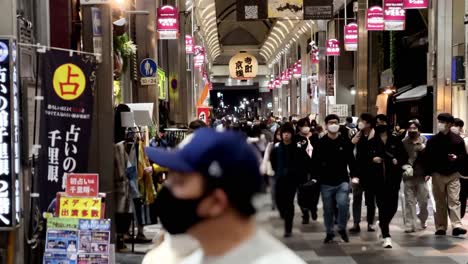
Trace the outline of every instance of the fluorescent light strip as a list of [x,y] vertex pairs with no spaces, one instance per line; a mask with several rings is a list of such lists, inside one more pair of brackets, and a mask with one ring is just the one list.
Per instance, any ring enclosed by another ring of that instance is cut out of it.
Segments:
[[[280,37],[275,33],[277,32],[272,32],[270,35],[270,37],[274,36],[279,42],[280,43],[282,42]],[[278,45],[276,46],[280,46],[280,44],[276,44]],[[283,38],[284,40],[284,37]]]
[[268,39],[267,38],[267,42],[272,41],[274,41],[277,47],[278,45],[279,47],[279,43],[275,40],[277,39],[275,39],[270,35]]
[[[277,22],[278,25],[279,23],[279,26],[285,29],[287,35],[289,32],[289,30],[287,26],[280,21],[281,22]],[[279,30],[281,33],[283,37],[283,38],[287,38],[286,37],[280,28]]]
[[203,10],[201,13],[201,16],[204,17],[205,17],[206,12],[211,8],[215,6],[215,2],[213,2],[210,4],[204,9]]

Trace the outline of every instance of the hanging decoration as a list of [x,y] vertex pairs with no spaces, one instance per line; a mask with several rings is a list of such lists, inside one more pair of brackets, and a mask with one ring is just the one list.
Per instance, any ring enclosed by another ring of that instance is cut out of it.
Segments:
[[338,40],[336,39],[328,39],[326,43],[326,56],[339,56],[340,54],[340,44]]
[[424,9],[428,8],[428,6],[429,0],[404,0],[404,8],[407,9]]
[[258,70],[258,62],[255,56],[247,53],[239,53],[231,58],[229,65],[229,70],[231,78],[239,80],[245,80],[254,78],[257,74]]
[[294,19],[303,19],[303,0],[268,0],[268,18]]
[[358,47],[358,24],[356,23],[350,23],[344,27],[344,47],[346,51],[357,51]]
[[390,31],[400,31],[405,29],[406,11],[404,8],[403,0],[384,0],[384,18],[385,30]]
[[384,13],[382,7],[378,6],[372,6],[374,7],[370,7],[367,11],[367,22],[366,27],[368,31],[380,31],[384,30],[385,26],[384,19]]

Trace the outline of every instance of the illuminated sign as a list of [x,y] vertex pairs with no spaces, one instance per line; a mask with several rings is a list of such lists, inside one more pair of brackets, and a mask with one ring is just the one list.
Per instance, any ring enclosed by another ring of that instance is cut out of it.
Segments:
[[338,40],[336,39],[330,39],[325,43],[327,43],[326,48],[326,56],[339,56],[340,54],[340,44]]
[[159,35],[159,39],[177,39],[179,32],[179,16],[177,8],[169,5],[165,5],[157,9],[157,28]]
[[358,45],[358,24],[354,23],[349,23],[351,24],[346,25],[344,29],[344,47],[346,51],[357,51]]
[[384,20],[384,15],[382,7],[378,6],[372,6],[374,7],[370,7],[367,11],[367,22],[366,27],[368,31],[380,31],[384,30],[385,25]]
[[385,0],[384,3],[384,16],[385,30],[393,31],[396,30],[405,30],[406,10],[402,7],[404,7],[403,0]]
[[231,58],[229,64],[229,70],[231,78],[236,79],[250,79],[256,77],[258,70],[258,62],[256,58],[252,55],[247,53],[239,53]]
[[407,9],[424,9],[428,8],[428,6],[429,0],[404,0],[404,8]]
[[187,54],[193,54],[194,52],[194,47],[195,43],[194,42],[194,38],[190,35],[186,35],[185,37],[186,53]]

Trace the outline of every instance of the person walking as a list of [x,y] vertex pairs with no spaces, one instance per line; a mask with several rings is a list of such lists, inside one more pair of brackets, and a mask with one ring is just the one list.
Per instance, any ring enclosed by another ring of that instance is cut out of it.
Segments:
[[[339,124],[340,120],[337,115],[328,115],[325,119],[327,132],[319,141],[313,152],[313,165],[314,169],[313,177],[320,185],[321,192],[324,209],[324,221],[326,229],[326,237],[323,243],[329,243],[333,241],[335,235],[334,224],[337,217],[338,231],[343,241],[349,242],[349,240],[346,228],[349,211],[349,192],[350,188],[349,183],[350,175],[349,170],[353,176],[355,161],[353,151],[353,146],[347,136],[340,135],[339,131],[340,127]],[[335,208],[338,208],[338,214],[335,213]]]
[[367,208],[367,214],[368,232],[375,232],[374,224],[376,208],[376,204],[375,191],[372,187],[374,178],[370,169],[371,167],[372,161],[370,149],[370,141],[375,137],[375,129],[374,131],[375,119],[370,113],[364,113],[360,116],[358,124],[359,131],[354,138],[353,136],[352,142],[356,148],[356,174],[352,181],[353,202],[352,206],[353,212],[353,218],[354,224],[350,231],[352,233],[358,233],[361,231],[360,224],[361,220],[362,202],[363,193],[365,196],[365,204]]
[[[465,215],[468,196],[468,174],[465,170],[461,175],[460,182],[460,193],[459,198],[461,205],[460,204],[461,210],[461,218],[463,219]],[[454,123],[454,124],[451,128],[452,133],[459,135],[462,137],[465,143],[465,146],[468,152],[468,138],[464,133],[464,121],[458,118],[455,118]]]
[[[419,218],[422,230],[427,228],[426,222],[428,218],[428,203],[429,195],[425,179],[424,167],[422,154],[427,143],[427,139],[420,134],[421,125],[418,120],[414,119],[414,120],[409,121],[408,134],[403,140],[403,145],[408,157],[407,163],[403,166],[403,173],[404,191],[406,212],[405,213],[405,233],[412,233],[416,231],[417,218]],[[416,204],[418,204],[420,210],[418,216],[416,210]]]
[[393,135],[391,131],[387,125],[381,125],[376,127],[375,132],[375,136],[371,141],[371,152],[372,164],[371,168],[375,179],[372,183],[371,188],[375,189],[377,206],[379,211],[379,225],[383,241],[383,248],[392,248],[392,244],[389,225],[397,211],[398,207],[399,191],[402,179],[402,175],[403,171],[402,166],[407,163],[408,157],[404,149],[402,141]]
[[[317,143],[319,139],[318,135],[311,132],[310,125],[308,118],[303,118],[298,121],[297,126],[298,133],[294,136],[294,141],[297,146],[301,148],[304,153],[305,157],[304,162],[305,162],[304,167],[308,167],[307,174],[305,177],[307,181],[311,181],[310,175],[313,150]],[[317,208],[320,197],[320,190],[317,188],[303,188],[303,186],[299,186],[298,193],[298,201],[301,208],[303,221],[301,222],[304,224],[308,224],[311,217],[313,221],[317,221]]]
[[[159,209],[161,222],[164,228],[171,234],[177,234],[186,233],[194,237],[199,243],[200,247],[184,261],[184,263],[197,264],[207,263],[216,264],[224,264],[243,263],[248,264],[271,263],[285,263],[304,264],[306,263],[285,246],[266,232],[257,227],[255,216],[256,210],[253,204],[253,196],[259,193],[262,179],[259,170],[259,165],[252,146],[247,143],[244,137],[237,132],[229,131],[220,132],[207,128],[203,128],[194,132],[193,137],[183,141],[176,150],[164,150],[153,148],[147,148],[146,153],[150,160],[170,170],[167,181],[158,195],[156,202]],[[167,263],[166,259],[153,259],[151,263]]]
[[436,231],[435,235],[442,236],[446,235],[446,231],[448,226],[447,212],[453,228],[452,235],[457,236],[466,234],[466,230],[462,226],[460,211],[460,202],[459,198],[460,190],[460,178],[463,167],[467,161],[467,154],[465,144],[461,137],[451,132],[451,128],[455,121],[453,116],[448,113],[442,113],[437,116],[438,123],[437,126],[439,133],[429,139],[426,147],[426,152],[425,166],[428,175],[432,176],[433,193],[436,204],[435,223],[436,227]]
[[293,137],[295,133],[293,126],[288,122],[281,127],[281,135],[282,141],[274,147],[270,158],[273,169],[275,173],[275,201],[281,217],[284,221],[284,237],[291,237],[292,235],[293,220],[294,216],[294,199],[299,185],[307,181],[303,178],[306,176],[306,155],[298,145],[294,144]]

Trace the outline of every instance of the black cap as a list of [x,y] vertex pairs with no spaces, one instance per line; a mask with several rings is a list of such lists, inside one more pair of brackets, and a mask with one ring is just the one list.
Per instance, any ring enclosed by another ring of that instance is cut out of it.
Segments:
[[453,116],[449,113],[442,113],[438,115],[437,120],[445,123],[449,123],[453,124],[454,122],[455,121]]

